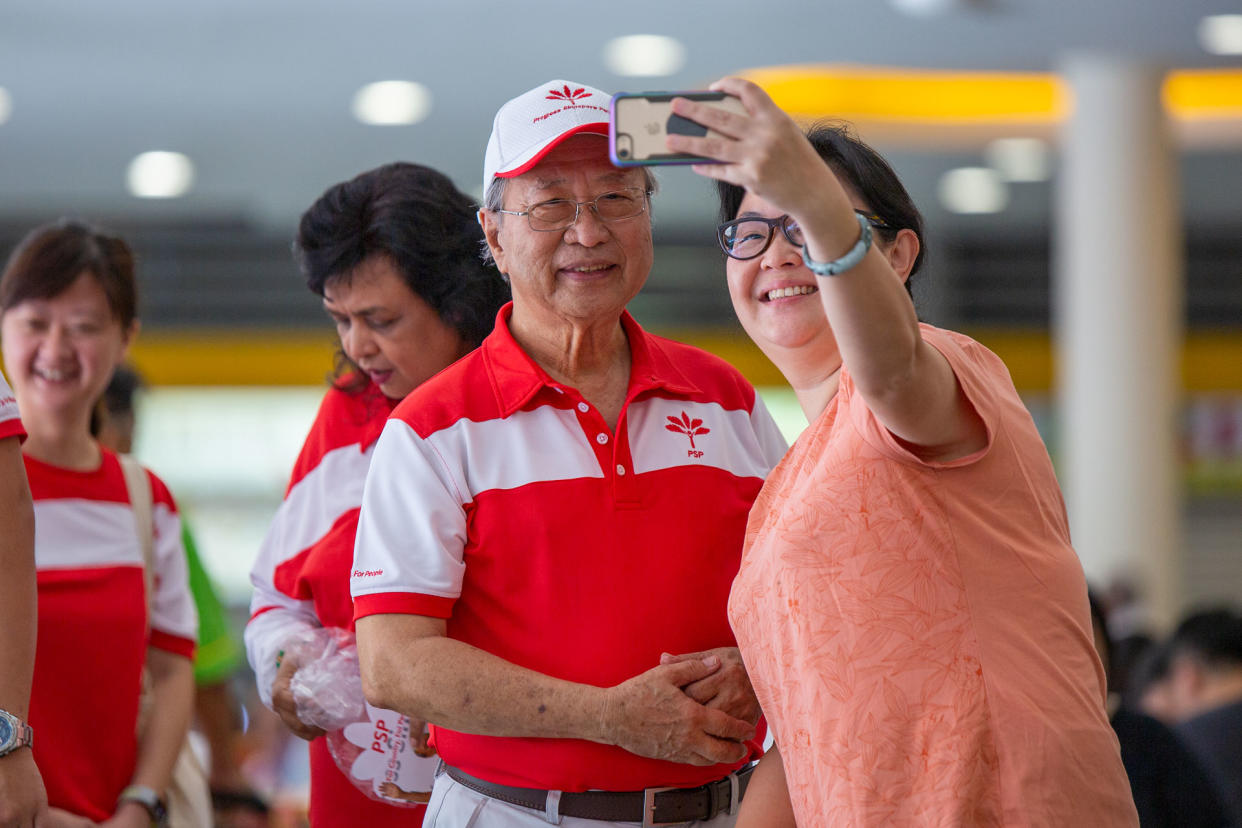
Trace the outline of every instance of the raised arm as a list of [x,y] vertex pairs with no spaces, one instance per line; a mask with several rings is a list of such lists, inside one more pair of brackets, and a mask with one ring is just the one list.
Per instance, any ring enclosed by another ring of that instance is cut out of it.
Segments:
[[[918,253],[918,237],[906,228],[884,250],[875,242],[857,265],[837,275],[815,279],[840,357],[871,411],[898,438],[941,460],[964,455],[984,445],[984,426],[966,400],[947,360],[921,337],[914,308],[903,286]],[[737,184],[793,218],[801,226],[812,260],[825,263],[843,256],[860,240],[861,230],[855,210],[858,195],[847,190],[806,139],[799,128],[755,83],[728,77],[712,87],[741,98],[749,115],[729,113],[684,99],[676,100],[674,110],[723,134],[724,138],[669,136],[669,149],[704,155],[726,163],[695,166],[699,174]]]
[[[34,552],[34,521],[30,494],[20,453],[18,437],[0,437],[0,526],[5,527],[0,536],[0,604],[0,708],[23,720],[27,718],[36,642],[36,582]],[[27,828],[48,808],[42,781],[29,748],[20,748],[0,758],[0,828]]]
[[610,689],[560,680],[513,664],[470,645],[446,637],[444,620],[416,615],[384,614],[360,618],[355,625],[364,690],[370,703],[458,731],[496,736],[582,739],[620,747],[638,755],[697,765],[740,761],[748,751],[742,742],[755,736],[752,724],[694,702],[680,688],[716,672],[722,666],[718,656],[656,667]]

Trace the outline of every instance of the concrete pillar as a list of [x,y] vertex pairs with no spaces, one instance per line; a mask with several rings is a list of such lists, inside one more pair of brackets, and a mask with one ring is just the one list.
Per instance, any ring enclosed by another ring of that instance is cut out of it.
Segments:
[[1054,235],[1053,313],[1060,434],[1059,466],[1074,542],[1092,584],[1102,586],[1120,574],[1136,583],[1159,628],[1166,629],[1176,618],[1183,600],[1180,471],[1177,451],[1183,306],[1183,268],[1175,152],[1160,96],[1163,71],[1114,56],[1080,55],[1068,57],[1060,68],[1073,94],[1073,113],[1063,130],[1055,206]]

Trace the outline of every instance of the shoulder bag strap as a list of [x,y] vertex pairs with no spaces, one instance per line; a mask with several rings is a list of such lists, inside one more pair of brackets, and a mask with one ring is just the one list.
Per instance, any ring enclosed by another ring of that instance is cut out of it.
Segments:
[[153,596],[154,578],[153,497],[149,478],[146,471],[129,455],[119,454],[118,458],[120,462],[126,485],[136,529],[142,552],[148,625],[150,621],[150,609]]

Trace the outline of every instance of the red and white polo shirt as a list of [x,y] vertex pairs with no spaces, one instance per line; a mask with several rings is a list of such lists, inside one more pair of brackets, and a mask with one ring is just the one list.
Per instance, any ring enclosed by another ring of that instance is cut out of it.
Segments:
[[24,439],[26,433],[21,422],[17,402],[3,375],[0,373],[0,439],[16,436],[20,439]]
[[[766,476],[787,446],[754,390],[734,368],[704,351],[646,334],[627,313],[621,319],[633,353],[629,391],[615,433],[575,389],[555,382],[520,349],[507,328],[512,305],[501,310],[495,330],[480,348],[414,391],[394,412],[377,445],[364,491],[351,584],[357,616],[403,612],[448,619],[448,634],[518,665],[571,681],[609,687],[658,665],[661,652],[686,653],[735,644],[725,611],[730,585],[738,569],[748,510]],[[568,791],[698,785],[725,775],[732,766],[698,767],[642,758],[618,748],[577,740],[485,737],[435,728],[436,744],[444,761],[494,783]]]
[[188,658],[192,657],[197,633],[197,616],[188,585],[188,571],[181,539],[180,521],[170,492],[160,479],[149,473],[153,498],[154,566],[149,634],[142,551],[120,463],[115,454],[104,449],[100,468],[87,472],[72,471],[24,457],[34,504],[38,605],[38,635],[29,719],[35,731],[34,758],[40,768],[51,804],[98,821],[111,816],[121,790],[131,782],[137,755],[136,729],[141,675],[148,645]]

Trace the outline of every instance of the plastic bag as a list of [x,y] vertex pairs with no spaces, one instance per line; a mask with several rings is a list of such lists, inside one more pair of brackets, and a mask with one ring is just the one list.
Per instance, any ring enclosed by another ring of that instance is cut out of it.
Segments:
[[349,781],[369,798],[399,807],[416,807],[428,801],[438,761],[433,750],[426,746],[426,724],[395,712],[366,704],[362,691],[357,651],[353,634],[337,628],[319,628],[301,632],[285,644],[286,658],[297,658],[301,665],[289,682],[299,719],[326,731],[327,745],[336,765]]
[[337,628],[317,628],[300,633],[285,645],[285,658],[295,658],[301,666],[291,678],[290,689],[295,702],[297,716],[302,722],[328,731],[337,730],[366,716],[356,647],[353,635]]

